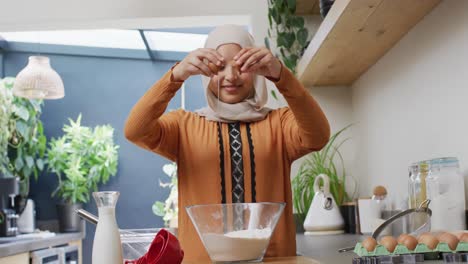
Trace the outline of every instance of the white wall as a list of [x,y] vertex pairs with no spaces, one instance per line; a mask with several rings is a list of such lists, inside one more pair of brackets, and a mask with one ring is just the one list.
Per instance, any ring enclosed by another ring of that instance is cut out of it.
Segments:
[[354,113],[354,120],[358,123],[354,131],[356,154],[354,174],[360,177],[362,194],[368,194],[374,185],[381,184],[388,186],[390,195],[397,201],[407,195],[407,167],[412,162],[440,156],[454,156],[459,157],[463,173],[467,175],[468,163],[468,26],[468,17],[465,12],[468,8],[468,1],[445,0],[437,7],[413,29],[392,49],[352,86],[352,101]]
[[[308,89],[312,95],[320,105],[328,119],[330,124],[332,133],[334,133],[352,123],[352,110],[351,91],[350,87],[340,86],[335,87],[309,87]],[[348,176],[354,177],[352,170],[352,166],[353,162],[355,149],[354,144],[354,140],[352,136],[353,126],[343,133],[337,141],[339,142],[348,138],[350,139],[341,146],[340,151],[343,156],[345,169]],[[291,176],[295,176],[302,161],[302,158],[293,163],[291,174]],[[350,191],[354,190],[354,186],[353,181],[349,182]],[[341,170],[339,160],[337,164]]]

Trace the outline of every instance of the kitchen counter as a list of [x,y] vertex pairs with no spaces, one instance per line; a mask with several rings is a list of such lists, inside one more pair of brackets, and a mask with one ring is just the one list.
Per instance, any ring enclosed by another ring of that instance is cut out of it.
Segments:
[[[318,264],[320,263],[310,258],[299,256],[297,257],[293,257],[275,258],[266,258],[261,262],[259,263],[265,263],[284,264]],[[183,262],[183,264],[206,264],[206,262]]]
[[55,246],[62,245],[75,241],[82,240],[86,234],[79,232],[76,233],[57,233],[54,237],[40,238],[26,238],[4,237],[0,238],[0,258],[18,254],[31,251]]
[[[338,249],[355,245],[359,241],[363,240],[366,236],[348,234],[336,235],[314,236],[307,236],[303,234],[297,234],[296,238],[297,242],[297,250],[300,255],[312,258],[320,263],[327,264],[352,264],[352,259],[358,256],[353,252],[338,253]],[[444,263],[443,261],[424,261],[424,264],[439,264]],[[296,263],[295,261],[290,263]]]
[[301,255],[313,258],[321,263],[329,264],[330,263],[351,263],[356,254],[352,251],[343,253],[338,253],[338,249],[353,246],[359,241],[362,240],[363,236],[350,234],[336,235],[312,236],[307,236],[303,234],[297,234],[296,238],[297,244],[297,252]]

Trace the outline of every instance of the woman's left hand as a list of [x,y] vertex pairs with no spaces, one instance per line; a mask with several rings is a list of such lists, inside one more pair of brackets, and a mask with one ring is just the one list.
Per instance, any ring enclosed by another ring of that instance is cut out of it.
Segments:
[[240,68],[241,72],[252,72],[252,73],[276,79],[280,79],[281,68],[282,66],[279,60],[272,54],[270,50],[265,47],[255,48],[250,47],[248,48],[243,48],[234,58],[237,64]]

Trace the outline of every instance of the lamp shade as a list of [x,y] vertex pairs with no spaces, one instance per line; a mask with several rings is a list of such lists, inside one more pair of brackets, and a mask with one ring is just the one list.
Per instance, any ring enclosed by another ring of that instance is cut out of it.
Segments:
[[56,71],[52,69],[49,58],[44,56],[30,56],[28,64],[23,70],[19,72],[14,83],[13,92],[14,95],[31,99],[59,99],[64,97],[64,86],[61,78]]

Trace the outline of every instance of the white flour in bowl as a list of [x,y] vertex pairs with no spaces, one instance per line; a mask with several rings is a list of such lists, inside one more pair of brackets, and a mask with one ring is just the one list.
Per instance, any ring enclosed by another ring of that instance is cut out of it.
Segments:
[[213,261],[239,261],[254,260],[260,258],[264,253],[268,245],[271,234],[271,228],[267,228],[265,229],[241,230],[224,234],[205,234],[203,237],[204,244],[210,256]]

